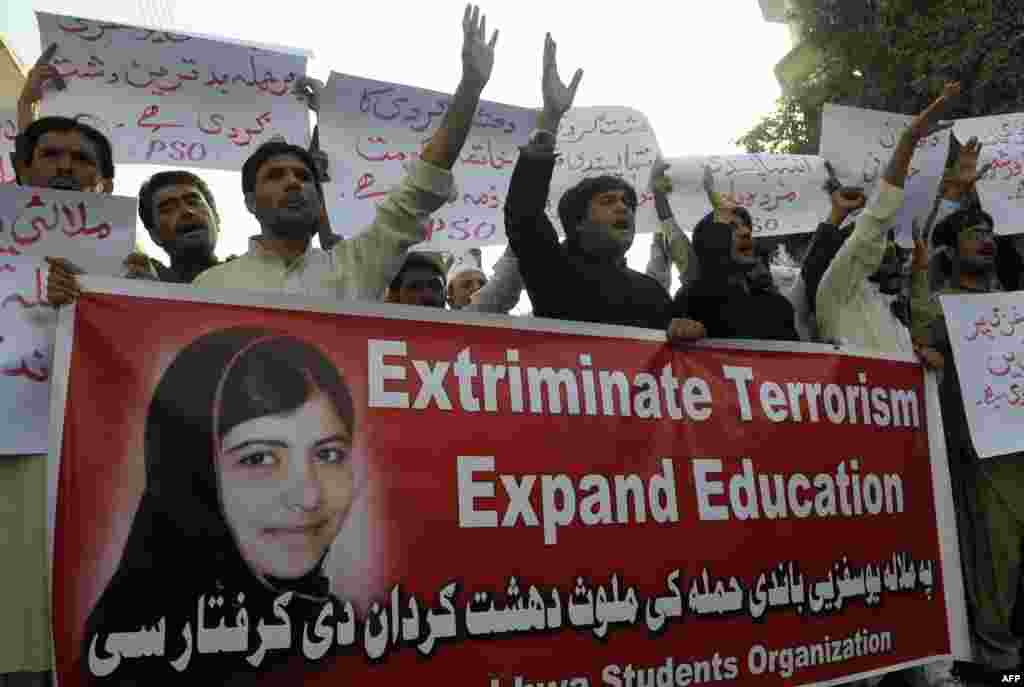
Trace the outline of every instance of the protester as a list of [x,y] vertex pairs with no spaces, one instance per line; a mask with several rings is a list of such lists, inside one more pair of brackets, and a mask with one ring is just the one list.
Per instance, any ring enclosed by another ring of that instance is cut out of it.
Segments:
[[[942,367],[941,357],[930,347],[916,346],[911,339],[909,303],[900,297],[903,287],[902,267],[895,242],[889,235],[888,224],[903,203],[903,190],[916,144],[923,138],[953,125],[936,123],[941,112],[959,93],[959,83],[946,84],[943,94],[923,112],[902,132],[880,183],[877,195],[859,216],[852,233],[835,255],[820,282],[816,298],[816,313],[820,336],[827,339],[875,351],[915,353],[931,367]],[[921,237],[915,237],[914,259],[911,266],[911,301],[927,300],[927,250]]]
[[[45,455],[12,455],[0,460],[0,499],[5,505],[0,520],[0,531],[4,532],[5,583],[0,590],[0,606],[5,610],[0,619],[0,675],[30,686],[47,684],[53,663],[50,638],[50,592],[46,545],[47,459]],[[71,191],[105,192],[115,176],[111,145],[102,133],[87,125],[65,117],[46,117],[29,123],[16,137],[14,158],[17,181],[20,185]],[[70,272],[73,266],[62,258],[48,258],[50,269],[47,291],[50,296],[65,289],[77,289]]]
[[695,228],[693,234],[693,248],[700,266],[697,280],[680,289],[675,298],[678,310],[704,326],[710,338],[743,338],[777,340],[800,340],[795,328],[793,305],[775,289],[768,272],[768,279],[757,282],[749,277],[759,261],[754,251],[750,214],[743,208],[724,206],[706,216]]
[[418,252],[410,252],[401,268],[390,284],[384,298],[385,302],[407,305],[417,305],[444,309],[445,305],[445,275],[441,256],[435,253],[429,254]]
[[851,187],[839,187],[836,181],[836,186],[831,189],[830,194],[832,208],[828,220],[820,223],[813,235],[801,268],[801,277],[804,293],[804,300],[808,312],[807,325],[811,337],[817,340],[816,305],[816,296],[821,280],[835,256],[852,231],[852,227],[843,225],[850,214],[862,210],[866,203],[866,198],[861,188]]
[[[558,204],[558,213],[567,237],[564,245],[559,245],[557,233],[544,212],[555,163],[555,135],[562,117],[571,106],[583,72],[578,70],[567,88],[557,73],[556,46],[548,33],[545,44],[542,82],[543,108],[538,119],[538,129],[521,152],[513,173],[505,209],[505,225],[511,247],[519,261],[519,267],[536,316],[663,329],[672,323],[673,306],[667,292],[655,279],[627,267],[624,256],[634,238],[637,197],[634,189],[620,177],[602,176],[585,179],[564,193]],[[670,332],[677,339],[700,338],[704,329],[697,323],[679,321]]]
[[[974,184],[982,175],[976,169],[981,146],[975,138],[960,149],[955,173],[943,187],[944,208],[953,212],[937,224],[930,236],[932,244],[931,273],[935,295],[925,307],[915,308],[915,337],[934,345],[948,360],[940,386],[940,399],[972,633],[978,658],[989,671],[1011,670],[1020,667],[1022,639],[1014,627],[1014,614],[1022,580],[1021,554],[1024,541],[1024,512],[1020,505],[1024,496],[1024,474],[1019,453],[981,460],[972,441],[964,407],[959,374],[953,355],[949,334],[938,297],[944,295],[992,293],[1001,290],[998,273],[1000,246],[994,234],[993,218],[974,204],[960,208],[961,201],[973,195]],[[1024,243],[1024,236],[1010,236],[1007,246],[1016,253]]]
[[214,253],[219,231],[220,220],[212,192],[201,178],[183,169],[156,173],[142,185],[139,194],[139,216],[154,243],[168,254],[171,263],[168,268],[158,261],[138,253],[132,254],[126,262],[144,275],[151,275],[164,282],[175,283],[190,283],[199,273],[219,263]]
[[489,280],[483,272],[479,249],[474,249],[455,259],[448,273],[448,304],[454,311],[508,314],[519,302],[523,288],[523,278],[519,271],[518,260],[509,243],[495,264],[492,276]]
[[486,23],[476,7],[467,9],[463,20],[464,37],[462,79],[440,125],[418,160],[411,163],[405,180],[378,205],[375,222],[356,238],[338,242],[329,252],[312,248],[311,237],[319,230],[324,208],[323,192],[312,156],[303,148],[273,141],[263,145],[244,163],[242,174],[247,207],[260,222],[262,235],[251,238],[248,252],[232,262],[206,270],[194,282],[197,286],[281,291],[346,299],[378,300],[401,266],[406,249],[426,238],[422,219],[448,201],[453,189],[451,170],[468,135],[482,90],[491,75],[497,31],[488,43],[484,34]]
[[[329,552],[364,482],[364,471],[352,451],[357,430],[354,404],[347,382],[332,362],[312,344],[281,333],[254,328],[237,327],[210,332],[189,343],[175,357],[155,388],[145,424],[145,486],[117,567],[87,619],[82,646],[82,669],[89,684],[162,684],[178,678],[185,666],[217,684],[258,683],[257,674],[290,662],[273,651],[261,656],[260,628],[275,621],[274,605],[286,592],[291,646],[303,646],[303,627],[314,622],[326,601],[333,599],[338,613],[343,605],[330,593]],[[246,654],[204,654],[197,634],[190,633],[205,596],[222,598],[205,613],[226,618],[236,628],[244,608]],[[147,660],[122,662],[110,635],[160,625],[164,631],[166,651]]]
[[[825,339],[878,352],[914,353],[929,367],[942,369],[945,358],[932,347],[913,342],[910,334],[911,318],[910,302],[902,297],[904,279],[898,251],[888,226],[903,202],[905,184],[916,145],[920,140],[952,125],[937,122],[942,112],[959,93],[960,83],[948,83],[940,96],[901,133],[879,185],[877,194],[858,217],[853,231],[845,241],[838,231],[825,230],[819,235],[833,244],[843,241],[822,277],[817,291],[816,312],[820,335]],[[911,266],[911,302],[918,303],[928,299],[927,250],[923,239],[914,233],[915,244]],[[910,678],[931,685],[954,684],[957,679],[952,675],[953,661],[939,661],[914,670]],[[862,201],[855,192],[840,189],[834,202],[833,222],[840,219],[835,207],[857,206]],[[876,684],[881,678],[863,680],[862,684]]]

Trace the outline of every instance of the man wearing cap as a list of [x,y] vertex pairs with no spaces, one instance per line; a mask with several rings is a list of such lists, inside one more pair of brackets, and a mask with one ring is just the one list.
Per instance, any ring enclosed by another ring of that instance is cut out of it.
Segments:
[[320,227],[323,208],[323,195],[315,160],[305,148],[281,142],[268,142],[255,151],[242,167],[242,183],[246,206],[260,222],[261,234],[251,238],[248,251],[237,259],[202,272],[194,282],[197,286],[278,291],[344,299],[379,300],[404,261],[406,249],[425,239],[424,219],[450,199],[453,189],[451,170],[468,135],[482,91],[491,74],[497,32],[486,42],[486,21],[475,7],[467,7],[463,22],[462,78],[441,123],[419,158],[408,165],[406,178],[379,203],[373,224],[355,238],[338,242],[328,251],[313,249],[311,239]]

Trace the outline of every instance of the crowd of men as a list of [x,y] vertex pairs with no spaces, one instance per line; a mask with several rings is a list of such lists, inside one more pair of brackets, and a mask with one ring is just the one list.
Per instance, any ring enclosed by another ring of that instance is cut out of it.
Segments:
[[[538,125],[519,154],[504,207],[508,246],[489,279],[475,250],[447,262],[441,255],[408,251],[425,239],[427,218],[449,200],[455,182],[451,171],[470,130],[480,96],[491,75],[497,32],[488,39],[479,10],[466,8],[461,78],[440,126],[399,185],[380,202],[372,225],[352,239],[340,239],[327,224],[322,184],[325,165],[319,152],[276,139],[261,146],[245,162],[241,175],[245,205],[261,225],[244,254],[222,263],[214,256],[221,225],[214,196],[202,178],[184,169],[157,172],[138,191],[140,220],[171,264],[135,252],[124,261],[124,276],[207,288],[260,290],[478,312],[509,313],[525,287],[537,317],[659,329],[678,347],[703,337],[826,342],[886,353],[912,353],[941,375],[941,398],[973,638],[983,670],[1007,670],[1020,666],[1021,635],[1014,628],[1024,537],[1024,464],[1016,456],[980,461],[972,445],[939,295],[1021,289],[1024,239],[995,236],[993,219],[981,209],[974,189],[980,144],[967,141],[946,175],[931,223],[918,232],[910,255],[896,244],[890,226],[904,199],[904,187],[916,143],[950,124],[939,122],[944,110],[960,94],[954,82],[900,135],[874,197],[830,181],[832,211],[788,266],[769,261],[753,234],[750,214],[705,182],[712,208],[688,237],[673,218],[665,163],[654,165],[649,185],[660,222],[646,273],[629,268],[624,259],[636,232],[637,189],[615,175],[587,178],[554,200],[565,236],[562,242],[546,213],[560,120],[573,104],[582,70],[566,84],[557,70],[555,41],[545,38]],[[60,78],[45,61],[33,68],[21,98],[14,164],[19,185],[110,194],[115,174],[113,149],[106,136],[81,121],[60,117],[35,118],[31,109]],[[59,307],[80,296],[79,268],[59,256],[50,256],[47,299]],[[949,661],[909,671],[906,679],[915,684],[952,684],[958,680]],[[26,467],[5,487],[44,498],[30,457],[23,457]],[[26,614],[9,613],[14,623],[47,626],[47,600],[28,598]],[[22,497],[23,510],[1,516],[42,521],[43,503]],[[26,556],[18,565],[33,566],[14,578],[45,577],[44,557]],[[307,79],[299,85],[314,108],[319,84]],[[678,269],[681,288],[669,292],[671,265]],[[46,684],[45,665],[23,678]],[[26,630],[25,644],[50,639]]]

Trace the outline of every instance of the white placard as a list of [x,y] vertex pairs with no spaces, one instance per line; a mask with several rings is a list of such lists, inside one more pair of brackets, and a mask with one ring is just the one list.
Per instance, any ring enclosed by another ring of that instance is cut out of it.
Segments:
[[973,444],[979,456],[986,458],[1024,450],[1024,435],[1020,431],[1024,423],[1024,291],[1006,293],[955,295],[942,295],[940,299],[945,316],[957,368],[966,415]]
[[67,84],[66,91],[49,90],[42,101],[42,113],[77,117],[107,134],[113,143],[116,161],[238,170],[253,150],[272,136],[282,135],[290,142],[305,146],[308,141],[308,108],[292,94],[294,80],[305,74],[307,57],[299,53],[263,49],[230,41],[37,12],[43,50],[53,42],[59,45],[52,62]]
[[0,187],[0,257],[19,256],[49,256],[66,258],[87,272],[115,276],[121,273],[123,260],[134,249],[137,199],[104,194],[61,191],[51,189],[6,185]]
[[0,417],[4,418],[4,430],[0,435],[0,455],[45,454],[47,450],[49,384],[53,342],[57,318],[55,309],[45,302],[46,266],[40,258],[0,256],[0,375]]
[[17,135],[17,120],[16,111],[0,109],[0,185],[7,184],[13,184],[16,180],[11,157],[15,147],[15,139]]
[[715,191],[751,213],[754,238],[813,232],[821,222],[827,221],[831,208],[830,198],[823,188],[828,177],[822,158],[815,156],[749,154],[721,156],[695,156],[667,159],[670,166],[667,173],[673,183],[673,190],[669,197],[675,217],[681,226],[687,229],[696,225],[712,208],[703,187],[704,167],[710,167],[715,181]]
[[[372,222],[378,201],[403,179],[405,163],[415,159],[436,130],[449,106],[450,96],[425,89],[332,73],[322,100],[320,115],[320,140],[322,149],[329,154],[331,183],[324,187],[334,232],[347,236],[357,234]],[[418,248],[460,252],[471,246],[506,242],[501,216],[511,174],[518,156],[518,147],[526,143],[536,117],[535,111],[482,100],[479,106],[470,135],[454,168],[459,196],[436,212],[428,223],[431,239]]]
[[657,230],[658,225],[652,195],[647,191],[651,168],[660,151],[653,129],[644,114],[631,108],[614,106],[575,107],[565,114],[558,130],[557,150],[560,155],[556,164],[549,195],[549,216],[557,228],[562,231],[557,215],[557,204],[564,192],[585,178],[604,175],[618,176],[630,183],[636,191],[639,203],[636,218],[636,232],[648,234]]
[[[870,199],[883,175],[901,133],[914,118],[907,115],[826,104],[823,110],[820,155],[832,163],[842,184],[864,187]],[[912,160],[905,187],[905,202],[893,222],[898,242],[905,247],[912,246],[912,219],[916,217],[923,229],[934,206],[949,150],[949,130],[928,137],[919,142]]]
[[[330,159],[331,183],[324,185],[333,231],[346,236],[356,235],[372,222],[377,202],[404,177],[404,163],[416,159],[442,120],[450,99],[449,95],[415,87],[332,73],[322,100],[320,115],[320,143]],[[459,196],[436,212],[428,222],[429,240],[416,249],[461,252],[472,246],[504,243],[503,209],[519,146],[525,144],[536,122],[536,110],[482,101],[477,111],[473,127],[454,169]],[[646,186],[649,169],[657,153],[657,144],[644,115],[624,108],[577,108],[566,114],[558,132],[558,160],[549,197],[550,215],[558,226],[555,209],[563,191],[583,178],[600,174],[618,174],[635,185],[639,194]],[[638,218],[638,231],[654,231],[653,200],[643,193],[644,212],[649,216],[645,223]]]
[[978,169],[991,162],[993,166],[976,185],[983,207],[993,218],[997,234],[1015,234],[1024,232],[1024,113],[1002,115],[958,120],[953,129],[959,141],[964,144],[972,137],[977,137],[983,146],[978,163]]

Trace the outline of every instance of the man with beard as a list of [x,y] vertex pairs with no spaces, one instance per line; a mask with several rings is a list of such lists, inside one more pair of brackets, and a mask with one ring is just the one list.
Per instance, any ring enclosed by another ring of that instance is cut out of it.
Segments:
[[462,78],[441,123],[419,158],[409,164],[405,179],[378,204],[374,224],[354,238],[337,242],[329,251],[314,249],[310,240],[320,227],[324,200],[315,160],[305,148],[277,141],[268,142],[255,151],[243,165],[242,184],[246,205],[260,223],[261,234],[250,239],[248,252],[232,261],[209,269],[198,276],[193,284],[205,287],[280,291],[353,300],[379,300],[404,261],[407,249],[425,239],[425,218],[449,200],[453,189],[451,170],[469,133],[482,90],[491,76],[497,32],[486,41],[486,18],[481,18],[479,8],[467,6],[463,21]]
[[[915,309],[915,334],[930,341],[948,360],[940,386],[940,400],[958,528],[963,572],[976,656],[988,671],[1020,670],[1023,640],[1013,622],[1022,582],[1022,553],[1024,546],[1024,468],[1020,452],[981,461],[971,440],[958,373],[947,328],[938,296],[945,294],[981,294],[1001,290],[997,273],[1000,248],[995,236],[992,218],[975,205],[957,210],[937,224],[933,232],[932,281],[936,294],[926,308]],[[956,178],[962,183],[946,185],[943,198],[953,206],[971,191],[979,175],[975,173],[980,146],[973,139],[960,153]],[[1010,236],[1005,249],[1020,252],[1024,245],[1024,236]],[[990,675],[967,675],[982,680],[998,679]]]
[[[545,42],[542,79],[543,109],[538,119],[538,130],[531,135],[529,144],[522,149],[511,179],[505,210],[505,227],[536,316],[663,329],[672,322],[673,305],[666,290],[656,279],[626,267],[625,255],[634,238],[637,193],[625,180],[611,176],[587,178],[565,192],[558,204],[558,213],[567,239],[562,246],[545,210],[556,159],[555,140],[561,118],[571,106],[583,72],[578,69],[568,88],[559,77],[556,64],[556,46],[549,33]],[[698,338],[704,334],[700,323],[686,321],[676,325],[676,339]]]

